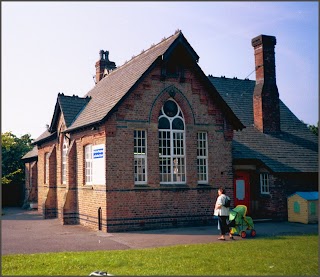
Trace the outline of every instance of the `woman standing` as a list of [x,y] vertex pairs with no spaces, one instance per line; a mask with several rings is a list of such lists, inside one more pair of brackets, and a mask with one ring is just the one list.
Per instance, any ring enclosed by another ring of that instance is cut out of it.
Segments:
[[218,217],[220,228],[220,232],[221,236],[217,239],[221,240],[225,240],[225,234],[228,233],[229,233],[229,235],[230,239],[234,239],[232,235],[229,231],[229,228],[227,224],[227,220],[229,216],[229,208],[225,207],[224,205],[227,197],[225,194],[225,189],[221,187],[220,187],[218,191],[218,197],[215,205],[214,214],[215,216],[219,216]]

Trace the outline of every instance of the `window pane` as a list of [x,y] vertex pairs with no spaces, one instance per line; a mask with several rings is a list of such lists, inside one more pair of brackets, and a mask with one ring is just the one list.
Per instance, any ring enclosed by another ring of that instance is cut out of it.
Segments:
[[176,182],[184,182],[185,180],[185,169],[184,158],[174,158],[173,161],[173,181]]
[[244,200],[245,196],[245,181],[240,179],[236,180],[236,198],[239,200]]
[[198,132],[197,137],[197,162],[198,182],[201,183],[207,183],[208,181],[208,165],[207,158],[208,160],[207,153],[207,133],[205,132]]
[[62,169],[61,167],[62,173],[62,183],[65,184],[66,184],[66,169],[67,165],[66,163],[67,159],[67,155],[68,147],[67,139],[64,137],[63,143],[62,156]]
[[169,100],[165,102],[163,109],[165,114],[169,117],[174,117],[178,112],[178,108],[177,104],[173,101],[171,100]]
[[135,130],[134,133],[134,175],[135,183],[146,183],[147,179],[146,164],[147,155],[146,157],[146,131],[144,130]]
[[300,205],[296,200],[294,203],[294,212],[296,213],[300,213]]
[[164,117],[163,117],[159,119],[158,126],[159,129],[170,129],[170,123],[168,119]]
[[146,173],[145,168],[145,158],[143,157],[139,157],[141,158],[135,158],[135,181],[138,182],[142,182],[146,181],[145,176]]
[[186,181],[186,176],[185,155],[184,144],[185,146],[184,138],[185,140],[184,129],[185,129],[183,117],[182,112],[177,104],[172,100],[167,100],[164,105],[158,119],[159,137],[159,159],[160,181],[162,183],[177,183]]
[[47,153],[45,155],[45,183],[48,184],[49,182],[49,155],[51,154]]
[[261,193],[264,194],[269,194],[269,174],[267,173],[261,173],[260,176],[260,183]]
[[160,182],[171,182],[171,159],[169,158],[161,158],[159,159],[160,163],[160,169],[159,167],[160,173]]
[[177,118],[176,117],[173,121],[172,125],[172,129],[180,130],[184,130],[184,124],[182,120],[183,119]]
[[167,156],[170,155],[171,151],[170,153],[170,132],[168,131],[159,131],[159,154],[163,156]]
[[198,181],[207,181],[207,168],[206,159],[200,158],[197,159],[198,173]]
[[87,145],[85,148],[85,184],[91,184],[92,182],[92,145]]
[[173,133],[173,143],[174,155],[184,155],[183,138],[183,133]]

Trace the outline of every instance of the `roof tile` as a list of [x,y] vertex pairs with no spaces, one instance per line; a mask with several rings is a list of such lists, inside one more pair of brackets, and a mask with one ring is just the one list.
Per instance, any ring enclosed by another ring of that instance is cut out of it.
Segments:
[[266,134],[259,131],[253,126],[253,93],[255,85],[255,81],[208,76],[209,79],[223,98],[233,110],[238,118],[246,125],[245,129],[234,133],[233,150],[233,159],[246,159],[250,160],[255,159],[260,160],[268,167],[275,172],[318,172],[318,138],[308,129],[306,125],[297,118],[280,99],[280,116],[281,132],[274,134]]

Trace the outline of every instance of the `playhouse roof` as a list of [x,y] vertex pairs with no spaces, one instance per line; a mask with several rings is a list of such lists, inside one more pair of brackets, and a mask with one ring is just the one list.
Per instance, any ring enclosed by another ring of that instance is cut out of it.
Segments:
[[306,200],[310,200],[308,201],[314,200],[318,200],[319,196],[319,195],[318,191],[314,191],[310,192],[296,192],[288,197],[291,197],[295,195],[297,195]]

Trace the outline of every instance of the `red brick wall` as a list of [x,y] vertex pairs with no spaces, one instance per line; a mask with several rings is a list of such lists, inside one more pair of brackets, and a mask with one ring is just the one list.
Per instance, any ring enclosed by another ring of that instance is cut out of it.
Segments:
[[[123,100],[117,111],[111,116],[105,124],[100,126],[95,130],[82,130],[70,135],[70,143],[67,159],[67,185],[61,184],[61,160],[62,134],[59,140],[59,144],[53,145],[56,140],[39,147],[39,210],[43,212],[46,217],[58,216],[64,224],[71,224],[78,223],[97,230],[99,207],[101,210],[103,231],[122,231],[136,229],[142,229],[204,224],[212,219],[213,206],[217,195],[217,188],[222,185],[226,187],[228,191],[232,190],[232,142],[233,132],[229,122],[225,122],[223,114],[198,77],[189,70],[185,69],[185,82],[180,83],[178,78],[168,78],[160,83],[160,67],[155,67],[140,85]],[[186,126],[186,172],[187,184],[183,186],[167,185],[160,185],[159,168],[158,116],[161,108],[166,100],[172,95],[183,112]],[[106,151],[106,185],[85,185],[84,170],[84,147],[88,144],[104,144]],[[148,183],[143,187],[134,186],[134,170],[133,139],[134,129],[146,129],[147,137],[147,161]],[[209,184],[204,186],[197,185],[197,134],[200,130],[208,133],[209,165]],[[50,185],[44,184],[44,154],[50,151]],[[59,124],[64,123],[62,118]]]
[[[230,124],[224,125],[224,118],[222,112],[212,99],[198,78],[189,70],[185,71],[186,82],[182,83],[177,79],[167,79],[163,82],[159,82],[160,76],[160,67],[154,69],[142,83],[123,102],[116,113],[106,122],[107,138],[106,142],[107,172],[107,231],[120,231],[134,229],[189,225],[206,223],[212,218],[212,210],[216,196],[216,189],[221,185],[226,186],[227,190],[232,190],[232,161],[231,152],[232,130]],[[170,96],[171,85],[175,87],[174,99],[179,105],[183,113],[186,125],[186,145],[187,183],[185,187],[160,185],[159,172],[158,131],[157,127],[159,112],[164,103]],[[134,130],[140,128],[145,129],[147,133],[148,185],[142,188],[134,185],[134,177],[133,136]],[[204,188],[197,184],[197,131],[208,131],[209,165],[209,185]]]
[[[52,143],[48,143],[43,145],[38,145],[38,210],[43,214],[44,218],[51,218],[56,217],[57,213],[57,208],[56,189],[57,187],[56,182],[57,176],[56,165],[56,146],[51,144]],[[49,182],[47,185],[45,182],[45,153],[50,153],[49,160]]]
[[[72,138],[75,142],[76,155],[77,159],[77,174],[76,187],[78,188],[77,192],[78,215],[79,223],[90,228],[98,230],[98,211],[101,206],[102,213],[102,223],[104,227],[103,231],[106,231],[106,203],[107,199],[106,192],[106,185],[85,185],[84,160],[84,149],[86,145],[91,144],[96,145],[101,144],[105,144],[105,134],[104,127],[102,126],[97,130],[89,130],[73,135]],[[67,157],[70,158],[70,155]]]

